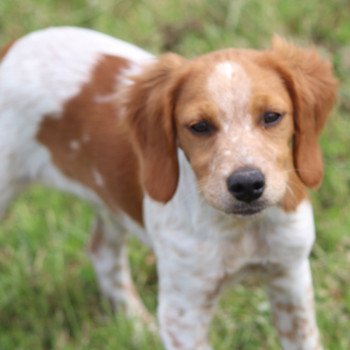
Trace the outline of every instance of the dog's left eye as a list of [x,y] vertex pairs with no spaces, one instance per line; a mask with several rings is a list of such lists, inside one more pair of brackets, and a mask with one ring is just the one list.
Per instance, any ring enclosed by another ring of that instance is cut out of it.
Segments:
[[203,120],[189,126],[190,131],[195,134],[202,135],[207,135],[211,133],[213,131],[214,127],[208,122],[204,120]]
[[283,115],[283,114],[276,112],[265,112],[262,117],[262,121],[263,125],[267,127],[272,126],[276,124],[282,119]]

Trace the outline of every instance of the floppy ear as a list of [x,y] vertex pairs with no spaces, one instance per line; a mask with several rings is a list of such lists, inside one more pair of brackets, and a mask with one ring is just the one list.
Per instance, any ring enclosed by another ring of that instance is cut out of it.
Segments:
[[323,164],[321,151],[318,143],[318,139],[326,121],[335,102],[338,83],[332,72],[331,64],[319,56],[315,49],[307,49],[299,48],[287,43],[279,37],[274,37],[271,53],[278,67],[292,98],[294,107],[294,121],[295,127],[294,150],[294,164],[297,172],[301,180],[307,187],[314,188],[320,185],[323,175]]
[[141,175],[141,180],[145,190],[153,199],[164,203],[170,200],[176,191],[179,175],[175,129],[175,125],[173,115],[174,105],[179,84],[175,77],[174,71],[184,63],[185,59],[173,54],[166,54],[149,67],[140,75],[133,79],[133,83],[127,92],[126,103],[125,107],[127,112],[126,123],[132,138],[131,140],[137,153],[140,165]]

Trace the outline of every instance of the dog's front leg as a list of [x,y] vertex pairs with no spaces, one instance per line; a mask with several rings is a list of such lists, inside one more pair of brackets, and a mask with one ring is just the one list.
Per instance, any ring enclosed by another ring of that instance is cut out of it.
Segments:
[[179,270],[178,273],[160,276],[160,287],[158,313],[158,317],[161,336],[167,349],[170,350],[210,350],[211,348],[209,344],[208,337],[209,328],[213,313],[216,297],[218,287],[213,287],[212,291],[208,292],[208,288],[204,288],[205,280],[197,276],[190,276],[187,272],[181,273]]
[[203,254],[199,248],[195,249],[190,249],[190,245],[183,245],[183,250],[175,243],[173,247],[164,245],[156,249],[157,253],[159,280],[159,293],[158,316],[160,331],[162,339],[167,350],[210,350],[211,348],[209,344],[208,337],[210,322],[212,318],[217,300],[223,283],[223,278],[216,273],[217,269],[213,268],[214,263],[210,264],[207,258],[209,254]]
[[283,350],[318,350],[322,349],[315,317],[312,280],[311,276],[310,267],[307,259],[297,266],[292,266],[271,280],[269,287],[269,293],[272,309],[274,321],[279,335]]

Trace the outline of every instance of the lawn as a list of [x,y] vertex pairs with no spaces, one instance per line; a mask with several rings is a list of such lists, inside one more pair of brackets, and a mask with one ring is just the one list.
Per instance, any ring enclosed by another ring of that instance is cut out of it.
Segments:
[[[132,42],[154,53],[170,50],[189,57],[212,50],[230,46],[262,48],[268,46],[274,32],[300,44],[315,44],[323,55],[333,60],[336,73],[341,83],[338,105],[322,138],[326,171],[323,185],[317,193],[312,193],[317,226],[317,239],[311,258],[314,278],[318,321],[326,349],[345,350],[350,348],[350,121],[350,0],[317,1],[249,0],[226,1],[222,0],[150,0],[146,1],[126,0],[0,0],[0,45],[38,28],[56,25],[74,25],[92,28]],[[93,217],[91,208],[77,199],[36,186],[17,199],[0,225],[0,349],[118,349],[153,350],[162,348],[159,341],[152,335],[134,336],[132,324],[121,315],[114,315],[100,295],[92,268],[86,254],[85,247]],[[263,287],[251,288],[237,286],[225,293],[212,327],[211,337],[215,349],[270,350],[279,349],[278,341],[271,323],[271,318]],[[131,240],[130,256],[136,283],[147,306],[154,312],[156,305],[156,277],[152,254],[135,240]]]

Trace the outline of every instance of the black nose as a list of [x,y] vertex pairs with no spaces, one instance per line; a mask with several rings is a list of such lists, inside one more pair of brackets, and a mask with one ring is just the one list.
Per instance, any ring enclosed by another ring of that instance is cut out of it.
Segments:
[[263,174],[259,170],[252,168],[241,168],[229,176],[227,180],[227,186],[229,191],[237,200],[249,203],[259,198],[262,194],[264,190],[265,184],[265,178]]

